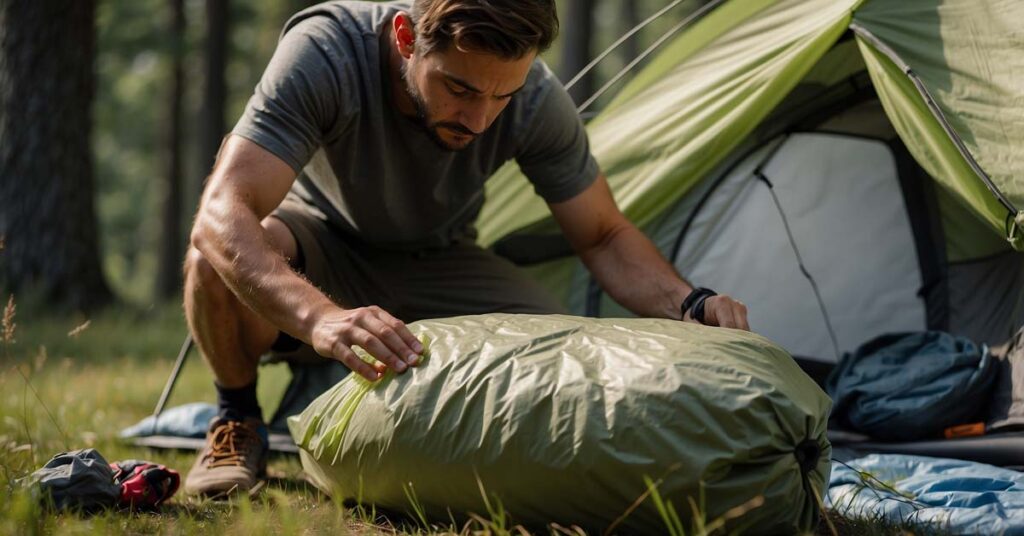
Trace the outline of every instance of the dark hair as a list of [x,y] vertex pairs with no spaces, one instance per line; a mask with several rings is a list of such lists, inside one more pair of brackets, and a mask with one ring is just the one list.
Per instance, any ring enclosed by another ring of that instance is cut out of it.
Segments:
[[426,54],[435,51],[443,51],[453,44],[461,50],[488,52],[505,59],[520,59],[532,51],[543,52],[551,45],[558,33],[558,21],[554,0],[414,0],[411,16],[416,32],[416,49]]

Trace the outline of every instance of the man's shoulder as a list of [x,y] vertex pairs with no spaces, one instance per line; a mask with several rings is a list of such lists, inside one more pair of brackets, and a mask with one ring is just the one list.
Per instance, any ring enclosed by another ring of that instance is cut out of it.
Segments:
[[548,91],[553,87],[561,85],[557,77],[547,65],[542,58],[538,56],[533,62],[527,77],[526,86],[523,90],[537,90]]
[[410,9],[408,2],[401,1],[393,2],[378,2],[355,0],[335,0],[318,4],[298,12],[288,20],[282,32],[282,36],[291,31],[313,32],[318,31],[355,36],[375,35],[381,25],[389,21],[397,11]]
[[552,111],[552,108],[567,108],[563,111],[567,116],[576,113],[571,101],[562,96],[566,91],[557,77],[539,56],[533,63],[527,77],[526,82],[522,90],[515,95],[509,105],[510,116],[516,125],[516,130],[524,134],[521,129],[528,128],[544,128],[536,119],[541,114]]

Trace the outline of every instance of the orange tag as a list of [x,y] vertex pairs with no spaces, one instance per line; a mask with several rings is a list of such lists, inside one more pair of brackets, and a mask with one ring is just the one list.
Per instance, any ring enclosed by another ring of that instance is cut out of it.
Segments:
[[977,423],[972,423],[954,426],[945,429],[944,434],[945,438],[950,439],[967,437],[982,436],[985,432],[985,424],[982,422],[975,422]]

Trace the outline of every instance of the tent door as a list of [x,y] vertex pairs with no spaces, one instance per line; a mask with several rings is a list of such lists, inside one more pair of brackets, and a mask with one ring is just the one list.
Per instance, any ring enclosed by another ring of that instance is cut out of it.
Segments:
[[751,328],[784,346],[792,354],[828,362],[837,361],[827,324],[808,280],[802,274],[782,216],[765,181],[758,179],[754,171],[759,167],[774,189],[805,267],[817,283],[841,353],[852,350],[870,338],[886,332],[927,329],[925,302],[918,294],[923,282],[915,251],[914,236],[900,184],[895,156],[885,141],[833,133],[815,132],[789,134],[776,149],[770,144],[751,155],[719,183],[694,216],[673,264],[696,285],[720,289],[749,304]]

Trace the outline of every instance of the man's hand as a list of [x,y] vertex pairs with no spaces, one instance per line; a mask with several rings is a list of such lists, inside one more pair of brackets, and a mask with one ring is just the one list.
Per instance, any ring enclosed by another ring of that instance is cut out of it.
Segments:
[[[741,329],[750,331],[747,316],[747,309],[744,304],[726,295],[716,295],[707,298],[704,304],[704,325]],[[684,320],[696,322],[688,310]]]
[[[423,351],[422,345],[402,322],[377,306],[371,306],[349,310],[337,308],[324,314],[315,324],[312,333],[312,346],[320,355],[338,360],[370,381],[376,381],[388,367],[400,373],[419,362],[418,357]],[[362,360],[352,349],[354,345],[362,348],[380,362],[373,366]]]

